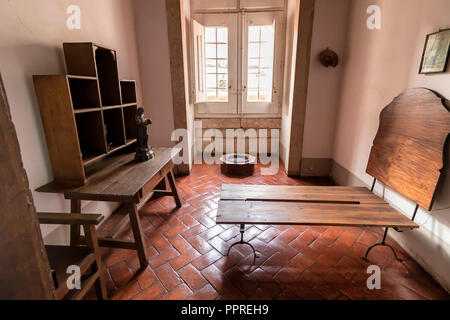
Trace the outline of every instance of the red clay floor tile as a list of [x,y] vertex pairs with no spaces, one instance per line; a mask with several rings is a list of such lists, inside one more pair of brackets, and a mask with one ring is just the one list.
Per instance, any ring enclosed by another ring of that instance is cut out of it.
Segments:
[[[248,245],[236,245],[229,256],[225,256],[231,244],[240,240],[239,226],[215,224],[221,183],[307,185],[331,185],[332,181],[322,178],[306,181],[287,177],[282,167],[274,176],[261,176],[257,166],[254,176],[243,178],[230,178],[222,175],[218,165],[194,165],[190,176],[177,178],[177,185],[184,206],[176,211],[173,199],[165,197],[152,200],[140,211],[148,252],[149,266],[141,272],[136,254],[133,250],[110,249],[102,248],[103,260],[105,264],[109,295],[113,299],[169,299],[173,300],[190,299],[394,299],[450,299],[449,295],[403,250],[391,238],[387,239],[404,259],[403,263],[396,261],[388,248],[378,247],[370,252],[368,261],[361,258],[369,246],[381,239],[384,230],[380,228],[356,228],[312,226],[293,226],[247,225],[244,236],[255,248],[259,256],[253,264],[253,252]],[[382,290],[369,290],[366,285],[367,267],[372,264],[380,265],[382,273]],[[100,234],[110,228],[119,217],[113,215],[99,229]],[[133,238],[130,230],[124,230],[121,237],[125,239]]]
[[192,290],[196,290],[201,288],[208,283],[198,270],[190,264],[178,271],[178,273],[184,281]]

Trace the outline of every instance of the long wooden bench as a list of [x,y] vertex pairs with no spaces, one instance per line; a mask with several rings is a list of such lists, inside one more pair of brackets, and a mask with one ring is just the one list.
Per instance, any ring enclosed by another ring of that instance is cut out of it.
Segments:
[[254,185],[240,185],[224,184],[222,188],[221,199],[216,220],[217,224],[264,224],[340,226],[373,227],[418,228],[418,225],[402,214],[393,209],[389,204],[372,193],[367,188],[351,187],[320,187],[298,186]]
[[[441,175],[447,168],[443,162],[450,130],[450,115],[448,107],[449,102],[428,89],[419,88],[409,90],[394,99],[381,113],[379,129],[372,146],[366,172],[375,178],[371,191],[364,187],[314,186],[223,185],[216,220],[216,224],[240,224],[241,240],[230,247],[228,253],[236,244],[247,244],[251,246],[256,257],[256,251],[250,243],[243,241],[245,224],[346,226],[353,227],[386,227],[382,242],[375,244],[368,249],[364,257],[377,245],[389,246],[398,260],[395,250],[385,241],[389,228],[397,230],[408,228],[414,229],[420,227],[413,221],[420,205],[430,211],[432,207]],[[373,190],[377,180],[417,204],[411,220],[391,207],[387,202],[375,195]]]
[[245,224],[294,225],[344,226],[355,227],[386,227],[382,242],[372,245],[367,251],[364,257],[366,258],[371,250],[378,245],[383,245],[389,247],[397,260],[401,261],[392,247],[386,243],[386,237],[389,228],[419,228],[417,224],[392,208],[389,204],[375,195],[366,188],[362,187],[320,187],[298,186],[260,185],[241,185],[223,184],[216,220],[217,224],[240,224],[241,239],[229,248],[228,253],[236,244],[248,244],[254,252],[254,261],[258,257],[252,245],[244,240]]

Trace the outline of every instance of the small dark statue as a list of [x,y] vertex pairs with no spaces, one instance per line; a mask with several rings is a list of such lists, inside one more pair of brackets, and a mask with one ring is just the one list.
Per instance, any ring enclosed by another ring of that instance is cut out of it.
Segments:
[[154,153],[148,145],[148,139],[147,126],[152,124],[152,120],[145,117],[143,108],[138,108],[135,119],[137,128],[137,148],[135,158],[136,161],[141,162],[147,161],[154,158]]

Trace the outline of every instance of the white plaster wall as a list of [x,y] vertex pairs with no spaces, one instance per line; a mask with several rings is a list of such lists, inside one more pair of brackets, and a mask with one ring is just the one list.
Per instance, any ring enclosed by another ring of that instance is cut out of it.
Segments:
[[[379,113],[396,96],[409,87],[426,87],[434,90],[450,99],[450,72],[432,75],[418,75],[426,34],[450,27],[448,16],[450,9],[450,2],[446,0],[380,0],[376,2],[381,7],[382,30],[369,31],[366,27],[366,8],[374,2],[367,0],[352,0],[347,38],[346,59],[336,126],[333,156],[334,160],[369,186],[372,179],[365,171],[371,146],[379,124]],[[450,209],[436,210],[430,213],[420,209],[416,221],[422,227],[418,230],[391,234],[416,260],[446,288],[450,289]],[[393,191],[385,190],[385,197],[392,205],[411,217],[415,205]],[[446,202],[450,196],[448,191],[439,195],[437,202]],[[444,180],[445,190],[449,190],[450,180],[447,176]],[[383,189],[379,185],[375,191],[381,194]]]
[[[333,139],[336,115],[336,111],[339,100],[342,71],[347,62],[345,55],[345,44],[350,0],[316,0],[311,48],[310,70],[308,88],[307,106],[306,108],[302,158],[331,158],[333,147]],[[319,62],[319,53],[328,48],[335,51],[338,55],[340,59],[339,65],[335,68],[326,68]]]
[[[51,181],[52,175],[42,124],[32,82],[32,74],[64,74],[65,70],[62,48],[62,42],[94,42],[117,50],[118,56],[119,73],[121,78],[138,80],[138,102],[142,102],[140,95],[140,78],[137,54],[133,12],[130,0],[32,0],[1,0],[0,5],[0,68],[8,97],[13,121],[15,125],[25,167],[32,190]],[[38,193],[32,191],[37,211],[69,212],[70,208],[69,202],[60,195]],[[56,227],[43,226],[42,231],[47,243],[65,243],[68,239],[67,229]],[[81,30],[70,30],[66,28],[67,7],[73,4],[80,6],[82,19]],[[83,202],[83,212],[96,212],[109,215],[117,204],[89,203]]]
[[149,134],[150,136],[149,141],[152,146],[159,147],[165,147],[173,145],[170,139],[171,135],[174,130],[172,92],[170,65],[170,55],[165,0],[129,0],[133,5],[135,17],[136,33],[138,48],[139,61],[142,84],[142,95],[145,108],[147,115],[152,118],[153,123],[150,127]]

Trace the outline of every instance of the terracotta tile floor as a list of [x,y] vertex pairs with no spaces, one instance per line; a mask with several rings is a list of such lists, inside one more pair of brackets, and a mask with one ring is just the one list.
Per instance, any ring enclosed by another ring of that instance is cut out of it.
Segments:
[[[103,249],[103,260],[106,264],[107,280],[109,295],[114,299],[448,299],[449,295],[403,250],[389,237],[388,242],[393,245],[404,262],[396,262],[388,248],[378,247],[369,254],[370,263],[360,258],[369,246],[381,239],[383,230],[378,228],[311,227],[301,226],[247,226],[245,240],[250,241],[258,251],[259,257],[254,265],[252,251],[248,246],[236,246],[229,257],[223,256],[229,246],[239,238],[239,226],[221,226],[215,224],[215,220],[221,183],[309,185],[313,182],[288,178],[281,167],[279,174],[272,176],[260,176],[258,169],[255,176],[247,178],[228,178],[221,175],[219,166],[195,165],[190,176],[177,178],[177,185],[184,206],[175,211],[173,198],[162,198],[152,201],[141,210],[141,219],[144,230],[149,258],[149,266],[140,273],[136,252],[118,249]],[[366,284],[367,266],[375,264],[381,267],[381,290],[368,290]],[[108,230],[119,217],[115,215],[103,224],[100,234]],[[132,239],[131,231],[126,229],[120,237]],[[327,179],[318,179],[313,184],[330,184]]]

